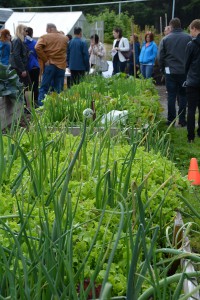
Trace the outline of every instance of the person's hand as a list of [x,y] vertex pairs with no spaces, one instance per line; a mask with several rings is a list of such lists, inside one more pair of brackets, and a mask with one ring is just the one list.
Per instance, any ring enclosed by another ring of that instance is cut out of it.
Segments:
[[26,77],[27,76],[27,72],[25,71],[24,70],[21,74],[22,77]]

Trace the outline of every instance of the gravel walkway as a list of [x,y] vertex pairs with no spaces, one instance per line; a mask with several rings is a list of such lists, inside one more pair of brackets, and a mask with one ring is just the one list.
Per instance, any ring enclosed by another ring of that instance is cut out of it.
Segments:
[[156,87],[158,91],[160,98],[160,102],[163,108],[163,110],[161,114],[163,117],[164,118],[167,120],[167,96],[166,89],[165,85],[157,85]]

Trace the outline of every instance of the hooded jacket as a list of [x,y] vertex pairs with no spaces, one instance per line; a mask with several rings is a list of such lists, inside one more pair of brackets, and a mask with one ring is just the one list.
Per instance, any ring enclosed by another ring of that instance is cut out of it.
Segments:
[[0,41],[0,63],[4,64],[2,65],[7,65],[9,64],[10,48],[10,44],[11,43],[7,42]]
[[27,70],[28,56],[28,50],[24,42],[23,42],[17,37],[16,39],[15,37],[11,44],[11,50],[9,62],[12,68],[17,70],[17,72],[21,73]]
[[159,65],[162,72],[164,73],[166,67],[170,68],[169,69],[170,74],[185,74],[184,64],[185,58],[185,50],[188,43],[192,39],[190,35],[186,33],[185,34],[181,28],[176,28],[169,34],[162,39],[160,43],[158,53],[158,57],[157,55]]
[[29,48],[28,64],[28,71],[30,71],[35,68],[39,68],[39,64],[37,54],[35,49],[36,41],[29,36],[28,35],[25,39],[25,45],[26,43],[28,50]]
[[146,45],[146,41],[142,46],[141,51],[139,57],[139,62],[142,64],[150,65],[154,65],[155,64],[155,60],[157,55],[157,46],[155,42],[153,41],[151,41],[147,47]]
[[195,38],[190,42],[188,44],[186,49],[185,64],[185,71],[187,76],[186,79],[186,86],[196,87],[200,87],[200,34],[198,34],[196,38]]

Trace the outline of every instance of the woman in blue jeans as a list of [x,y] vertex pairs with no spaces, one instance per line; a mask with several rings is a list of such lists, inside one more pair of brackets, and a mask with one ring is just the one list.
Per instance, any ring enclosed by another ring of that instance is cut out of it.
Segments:
[[153,33],[149,32],[148,31],[145,35],[145,41],[141,49],[140,56],[139,55],[140,68],[142,75],[145,78],[152,78],[153,68],[155,64],[155,60],[157,55],[157,46],[155,42],[154,41],[154,37]]

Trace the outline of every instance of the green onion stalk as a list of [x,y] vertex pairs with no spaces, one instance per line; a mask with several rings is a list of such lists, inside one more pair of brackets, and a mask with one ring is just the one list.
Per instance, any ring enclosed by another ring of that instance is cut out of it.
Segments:
[[[92,118],[93,114],[93,110],[89,108],[88,108],[83,111],[84,120],[82,137],[73,158],[70,163],[68,167],[65,179],[63,185],[58,203],[58,208],[59,212],[58,216],[61,216],[63,210],[65,198],[68,191],[68,187],[72,172],[77,159],[80,151],[83,145],[86,135],[87,124],[87,120],[88,118]],[[58,223],[60,223],[60,220],[57,220],[56,216],[54,222],[53,226],[52,239],[54,241],[56,241],[58,237]]]

